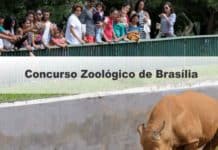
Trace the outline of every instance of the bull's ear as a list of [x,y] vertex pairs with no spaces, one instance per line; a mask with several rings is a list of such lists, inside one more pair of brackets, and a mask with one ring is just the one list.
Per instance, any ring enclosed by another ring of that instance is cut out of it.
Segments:
[[145,131],[145,124],[144,123],[140,125],[137,127],[137,131],[141,137],[141,134],[142,136],[144,129]]

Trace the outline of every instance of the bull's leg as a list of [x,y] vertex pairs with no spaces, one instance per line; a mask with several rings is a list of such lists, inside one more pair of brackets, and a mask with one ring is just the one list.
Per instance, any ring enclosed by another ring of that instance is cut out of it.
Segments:
[[203,150],[215,150],[218,145],[218,132],[211,141],[207,144],[206,145]]

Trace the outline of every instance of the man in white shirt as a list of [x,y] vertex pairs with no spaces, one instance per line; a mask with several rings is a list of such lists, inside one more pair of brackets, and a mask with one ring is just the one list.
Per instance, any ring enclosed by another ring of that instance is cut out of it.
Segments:
[[78,17],[80,16],[83,8],[81,5],[77,4],[75,4],[72,9],[72,14],[68,19],[67,26],[66,30],[65,37],[67,41],[70,45],[80,44],[84,44],[85,42],[83,40],[83,35],[82,24],[79,19]]

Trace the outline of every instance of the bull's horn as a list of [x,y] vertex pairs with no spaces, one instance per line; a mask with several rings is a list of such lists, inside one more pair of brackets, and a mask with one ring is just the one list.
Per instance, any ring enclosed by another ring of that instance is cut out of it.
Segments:
[[162,132],[165,127],[165,121],[163,121],[163,123],[161,127],[158,131],[154,131],[152,135],[152,139],[155,140],[160,140],[160,137]]
[[165,127],[165,121],[163,121],[163,123],[159,131],[158,130],[159,134],[161,134],[161,133]]
[[143,124],[142,124],[137,127],[137,131],[139,134],[141,136],[145,128],[144,122]]

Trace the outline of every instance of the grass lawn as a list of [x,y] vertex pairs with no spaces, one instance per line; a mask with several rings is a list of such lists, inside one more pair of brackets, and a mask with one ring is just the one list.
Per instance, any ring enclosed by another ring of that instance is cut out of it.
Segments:
[[62,96],[64,95],[52,94],[0,94],[0,103],[8,102],[10,103],[11,101],[11,103],[20,100],[18,101],[31,100],[43,98],[48,98]]
[[[60,81],[60,80],[41,82],[29,82],[15,85],[6,87],[0,87],[1,93],[5,93],[10,92],[7,94],[0,94],[0,103],[7,102],[30,100],[44,98],[54,97],[66,95],[74,95],[78,94],[94,92],[103,91],[112,91],[138,87],[161,86],[163,87],[167,85],[176,85],[181,86],[181,84],[191,85],[198,82],[208,80],[214,80],[218,81],[218,65],[213,65],[209,66],[202,66],[192,67],[192,70],[198,72],[200,77],[197,79],[155,79],[157,78],[149,79],[141,79],[137,78],[131,79],[126,79],[115,81],[109,79],[89,80],[64,80]],[[173,70],[179,70],[174,68]]]

